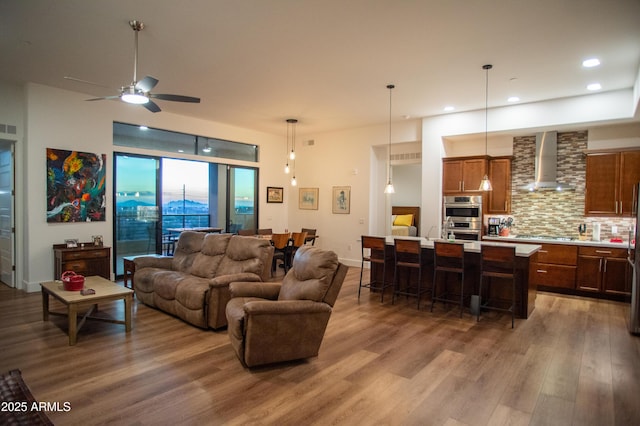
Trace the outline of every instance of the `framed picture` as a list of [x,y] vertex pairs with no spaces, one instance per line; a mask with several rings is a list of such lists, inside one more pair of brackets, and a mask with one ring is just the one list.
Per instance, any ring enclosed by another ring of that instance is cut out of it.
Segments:
[[102,235],[94,235],[96,236],[92,236],[92,239],[94,246],[102,246],[103,244],[103,239]]
[[350,186],[334,186],[332,193],[332,213],[337,214],[350,214]]
[[299,188],[299,209],[303,209],[316,210],[318,209],[318,200],[319,188]]
[[65,239],[65,243],[67,248],[74,248],[78,247],[78,239]]
[[106,154],[99,154],[48,148],[46,149],[47,167],[46,174],[47,178],[46,187],[48,209],[46,213],[47,222],[81,222],[106,221],[106,158]]
[[281,187],[267,187],[267,203],[283,203],[283,188]]

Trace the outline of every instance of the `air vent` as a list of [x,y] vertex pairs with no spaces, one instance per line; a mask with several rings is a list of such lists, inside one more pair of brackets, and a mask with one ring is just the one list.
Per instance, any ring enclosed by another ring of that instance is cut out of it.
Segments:
[[403,153],[391,154],[390,159],[393,161],[406,161],[411,160],[416,161],[421,160],[421,152],[416,152],[412,153]]
[[0,123],[0,133],[4,133],[16,135],[17,133],[17,127],[13,125],[4,124]]

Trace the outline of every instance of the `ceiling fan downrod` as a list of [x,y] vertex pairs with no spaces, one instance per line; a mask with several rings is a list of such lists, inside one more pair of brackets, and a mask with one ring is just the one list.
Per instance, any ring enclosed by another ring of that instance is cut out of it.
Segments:
[[137,73],[138,51],[138,33],[144,29],[144,22],[136,20],[130,20],[129,23],[135,34],[134,43],[134,69],[132,86],[135,86],[137,82]]

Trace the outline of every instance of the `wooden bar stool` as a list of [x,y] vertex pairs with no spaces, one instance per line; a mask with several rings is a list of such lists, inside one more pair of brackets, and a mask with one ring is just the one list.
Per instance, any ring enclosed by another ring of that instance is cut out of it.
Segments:
[[[422,248],[420,244],[420,240],[414,240],[400,239],[396,238],[394,241],[394,255],[395,259],[394,278],[394,290],[392,300],[394,304],[396,295],[414,296],[417,297],[417,307],[419,310],[421,295],[429,289],[422,289],[422,268],[423,264],[422,253]],[[406,285],[404,289],[399,288],[399,275],[398,277],[399,268],[407,268],[409,273]],[[410,272],[412,269],[417,270],[418,278],[415,291],[412,291],[413,288],[410,282]]]
[[[464,244],[434,241],[434,272],[433,279],[431,313],[436,301],[448,303],[459,304],[460,310],[460,317],[462,318],[464,307]],[[453,300],[448,292],[446,279],[442,290],[438,295],[437,290],[437,278],[439,272],[447,274],[454,273],[460,275],[460,295],[459,300]]]
[[[511,324],[514,329],[514,323],[516,299],[516,264],[515,247],[497,246],[493,246],[481,245],[481,272],[479,288],[479,292],[481,303],[477,315],[477,322],[480,318],[480,313],[482,309],[506,312],[511,312]],[[483,293],[483,284],[486,277],[487,279],[487,285],[486,294],[491,295],[491,285],[505,285],[510,279],[511,283],[511,305],[507,308],[493,304],[489,296],[484,303],[482,303]],[[494,283],[494,278],[497,278]]]
[[[362,287],[372,290],[380,291],[381,295],[381,303],[383,303],[384,296],[384,292],[387,287],[392,287],[394,283],[388,283],[385,281],[386,277],[386,246],[385,237],[361,236],[362,255],[360,279],[358,294],[358,300],[359,300]],[[364,262],[370,262],[371,264],[369,283],[363,283]],[[382,278],[381,282],[373,278],[373,264],[381,265],[382,271]]]

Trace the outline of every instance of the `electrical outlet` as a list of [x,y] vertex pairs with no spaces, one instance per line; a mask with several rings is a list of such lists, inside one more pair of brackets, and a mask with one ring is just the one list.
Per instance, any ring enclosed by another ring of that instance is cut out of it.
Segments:
[[618,227],[615,225],[614,224],[611,228],[611,232],[614,234],[617,234],[618,230]]

